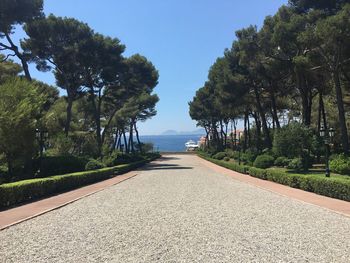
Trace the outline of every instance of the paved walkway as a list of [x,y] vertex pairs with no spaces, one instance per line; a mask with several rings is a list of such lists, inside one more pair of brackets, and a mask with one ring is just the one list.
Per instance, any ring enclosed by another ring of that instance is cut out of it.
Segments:
[[9,228],[0,232],[0,262],[186,262],[349,262],[350,254],[350,218],[327,209],[290,198],[233,179],[222,171],[214,170],[196,156],[168,156],[138,172],[137,176],[58,209]]

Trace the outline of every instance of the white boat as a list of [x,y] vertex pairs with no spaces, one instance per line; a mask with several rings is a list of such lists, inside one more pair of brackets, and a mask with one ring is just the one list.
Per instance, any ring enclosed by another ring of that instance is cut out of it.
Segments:
[[187,150],[191,150],[199,148],[199,146],[195,141],[191,140],[189,140],[189,141],[185,143],[185,147],[186,145]]

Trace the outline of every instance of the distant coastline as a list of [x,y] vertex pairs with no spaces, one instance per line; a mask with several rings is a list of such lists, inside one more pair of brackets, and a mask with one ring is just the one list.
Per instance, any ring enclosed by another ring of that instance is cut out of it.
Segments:
[[182,152],[186,151],[185,143],[190,140],[192,140],[196,142],[199,141],[200,137],[204,135],[205,134],[179,134],[175,135],[144,135],[140,136],[140,140],[145,143],[151,143],[154,145],[154,149],[155,151],[166,152]]

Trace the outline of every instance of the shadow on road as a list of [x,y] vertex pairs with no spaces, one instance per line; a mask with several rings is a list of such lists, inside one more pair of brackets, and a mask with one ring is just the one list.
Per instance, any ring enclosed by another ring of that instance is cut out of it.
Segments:
[[140,169],[141,171],[144,170],[144,171],[149,170],[182,170],[193,169],[193,167],[179,166],[181,165],[172,164],[168,164],[155,163],[147,165],[147,166]]
[[156,160],[161,161],[177,160],[179,160],[181,159],[177,157],[167,156],[162,156],[158,159]]

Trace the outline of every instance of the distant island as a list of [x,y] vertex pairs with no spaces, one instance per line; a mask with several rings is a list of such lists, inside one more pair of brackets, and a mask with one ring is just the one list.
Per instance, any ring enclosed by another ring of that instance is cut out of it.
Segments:
[[160,134],[163,135],[203,135],[205,134],[205,130],[203,129],[196,129],[198,130],[190,131],[182,131],[170,130],[164,131],[164,132]]

